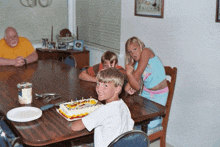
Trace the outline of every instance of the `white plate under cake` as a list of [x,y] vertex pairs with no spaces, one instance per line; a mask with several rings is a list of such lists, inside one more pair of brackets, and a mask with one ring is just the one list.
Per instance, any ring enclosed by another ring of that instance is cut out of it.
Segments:
[[85,116],[92,112],[96,109],[102,104],[99,103],[98,105],[98,101],[92,98],[88,98],[90,99],[85,99],[74,101],[64,103],[60,104],[59,109],[57,109],[57,112],[63,116],[63,117],[69,121],[71,121],[75,120],[80,119]]

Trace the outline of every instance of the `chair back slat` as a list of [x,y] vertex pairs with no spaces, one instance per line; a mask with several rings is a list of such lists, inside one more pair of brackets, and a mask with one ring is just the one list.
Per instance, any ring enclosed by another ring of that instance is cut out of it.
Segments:
[[168,81],[168,83],[169,91],[167,100],[166,107],[169,107],[170,108],[172,101],[175,87],[177,72],[177,68],[175,67],[172,69],[171,67],[165,66],[165,69],[166,75],[171,77],[171,81]]
[[166,130],[167,128],[168,120],[170,112],[172,101],[174,93],[175,86],[177,73],[177,69],[176,67],[172,68],[168,66],[165,66],[165,71],[167,76],[170,76],[170,81],[168,81],[168,86],[169,90],[166,106],[166,114],[164,118],[163,117],[163,121],[162,125]]

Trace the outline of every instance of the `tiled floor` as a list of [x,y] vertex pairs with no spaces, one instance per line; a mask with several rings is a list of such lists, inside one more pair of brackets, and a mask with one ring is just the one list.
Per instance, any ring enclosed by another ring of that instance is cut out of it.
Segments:
[[[160,141],[158,141],[160,140],[156,141],[150,144],[150,147],[160,147]],[[167,143],[166,142],[166,147],[173,147],[173,146]]]
[[[158,141],[154,141],[154,142],[150,144],[150,147],[160,147],[160,140],[156,140]],[[166,143],[166,147],[175,147],[171,145],[167,143]],[[73,145],[70,147],[79,147],[74,145]]]

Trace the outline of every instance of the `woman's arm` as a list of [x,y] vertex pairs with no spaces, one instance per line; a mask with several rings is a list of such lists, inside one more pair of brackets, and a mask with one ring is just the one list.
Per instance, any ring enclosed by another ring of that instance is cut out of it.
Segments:
[[[136,90],[139,90],[141,87],[141,76],[143,73],[148,63],[149,59],[155,56],[153,52],[149,49],[145,48],[141,53],[140,59],[138,65],[137,69],[132,73],[128,71],[128,73],[126,68],[126,70],[127,76],[129,80],[129,83],[132,88]],[[126,66],[127,68],[127,65]]]
[[130,95],[132,95],[137,91],[135,90],[131,87],[129,83],[127,83],[124,89],[125,89],[125,91]]
[[126,67],[126,72],[128,80],[129,83],[126,85],[126,89],[125,90],[129,93],[127,90],[130,90],[128,89],[132,88],[136,90],[138,90],[140,86],[139,87],[139,83],[140,79],[135,79],[135,77],[133,75],[133,66],[131,64],[127,64]]

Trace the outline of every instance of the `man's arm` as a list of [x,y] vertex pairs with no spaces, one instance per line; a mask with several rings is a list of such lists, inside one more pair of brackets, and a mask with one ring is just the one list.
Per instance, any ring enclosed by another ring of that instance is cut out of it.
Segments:
[[74,131],[80,131],[84,129],[85,129],[85,125],[83,123],[81,118],[80,120],[74,121],[71,126],[71,129]]
[[37,50],[34,51],[29,55],[25,58],[27,62],[27,64],[34,62],[38,60],[38,55],[36,51]]
[[83,80],[91,82],[96,82],[96,77],[94,77],[90,75],[85,71],[87,70],[82,71],[79,75],[79,77],[82,81]]
[[0,57],[0,65],[15,65],[16,62],[15,59],[8,59]]
[[36,51],[33,51],[32,53],[25,58],[24,58],[20,56],[15,59],[10,59],[2,58],[1,56],[0,61],[0,65],[10,65],[19,66],[23,66],[25,64],[24,59],[26,59],[28,65],[28,63],[30,63],[34,62],[38,59],[38,55],[37,55]]

